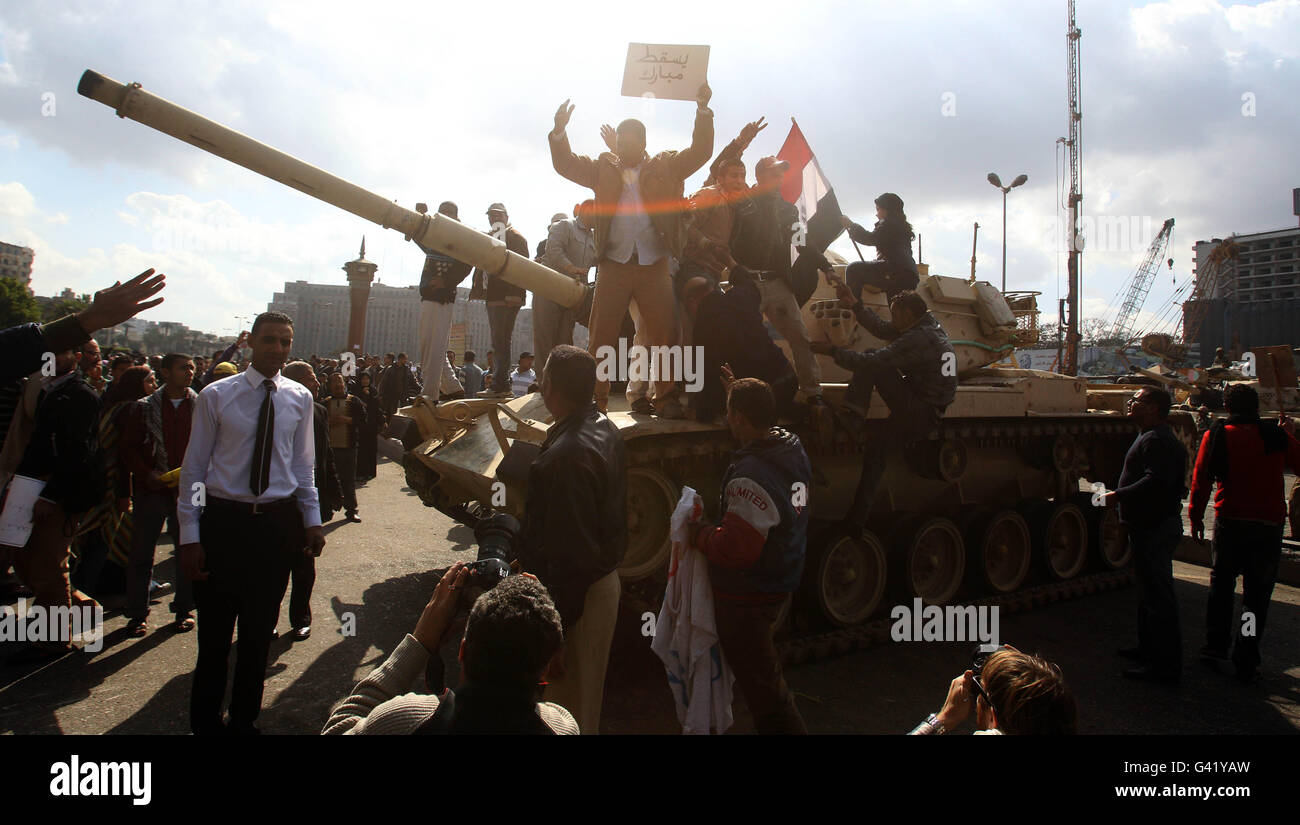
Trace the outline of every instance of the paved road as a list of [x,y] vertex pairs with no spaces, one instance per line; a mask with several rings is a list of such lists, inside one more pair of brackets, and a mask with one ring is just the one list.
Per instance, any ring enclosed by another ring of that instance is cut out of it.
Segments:
[[[434,583],[433,571],[474,555],[471,532],[421,504],[394,463],[382,460],[378,477],[359,491],[363,524],[331,523],[313,598],[313,637],[296,644],[283,639],[273,643],[261,725],[267,733],[317,733],[331,706],[389,653],[414,623]],[[1135,619],[1132,588],[1001,617],[1001,639],[1060,663],[1079,700],[1081,731],[1092,733],[1285,733],[1300,730],[1300,589],[1278,586],[1264,643],[1265,671],[1261,685],[1249,689],[1202,668],[1193,658],[1202,634],[1208,570],[1179,562],[1176,566],[1185,650],[1192,655],[1182,687],[1170,688],[1129,683],[1118,675],[1122,665],[1112,650],[1131,643]],[[165,625],[140,641],[124,638],[122,616],[110,613],[103,651],[70,657],[43,668],[0,668],[0,731],[26,733],[187,733],[188,697],[196,635],[174,635]],[[963,643],[893,643],[844,657],[790,668],[787,675],[810,731],[829,733],[902,733],[940,706],[949,680],[965,667],[971,646]],[[678,729],[663,673],[639,633],[640,619],[629,611],[621,617],[606,698],[603,730],[608,733],[673,733]],[[174,570],[169,548],[160,548],[160,579],[170,580]],[[343,636],[341,622],[350,614],[355,620],[355,635]],[[753,730],[742,707],[734,732]],[[160,621],[168,616],[165,603],[154,608]]]

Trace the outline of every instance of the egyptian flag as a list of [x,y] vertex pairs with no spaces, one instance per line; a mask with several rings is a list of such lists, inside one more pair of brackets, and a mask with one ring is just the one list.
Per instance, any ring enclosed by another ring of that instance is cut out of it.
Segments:
[[[801,130],[792,117],[792,127],[777,157],[791,165],[783,181],[781,192],[783,198],[797,207],[801,219],[807,227],[806,240],[808,247],[822,254],[843,231],[840,221],[841,211],[836,198]],[[796,297],[801,307],[808,299],[817,286],[817,272],[815,263],[806,259],[795,259],[791,277]],[[798,254],[792,249],[792,256]]]

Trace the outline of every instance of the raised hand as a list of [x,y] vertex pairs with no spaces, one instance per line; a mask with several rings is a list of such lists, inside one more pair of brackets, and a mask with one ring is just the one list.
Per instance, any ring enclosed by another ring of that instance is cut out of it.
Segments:
[[757,120],[746,124],[742,129],[739,136],[742,142],[747,146],[759,132],[766,128],[767,124],[764,121],[765,117],[761,117]]
[[602,140],[611,152],[617,152],[617,134],[615,129],[607,124],[601,125],[600,133]]
[[165,287],[165,275],[157,273],[151,268],[124,283],[119,282],[96,293],[91,305],[76,315],[88,334],[97,330],[115,326],[133,317],[139,313],[163,302],[163,298],[149,299]]
[[700,107],[707,107],[712,95],[711,89],[706,81],[701,86],[697,94],[697,101]]
[[559,107],[556,112],[554,118],[554,134],[562,134],[565,130],[575,107],[567,98]]

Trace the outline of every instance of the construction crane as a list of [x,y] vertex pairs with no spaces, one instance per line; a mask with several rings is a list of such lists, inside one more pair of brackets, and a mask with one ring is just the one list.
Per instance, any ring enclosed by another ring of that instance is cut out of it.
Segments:
[[[1180,365],[1186,362],[1191,346],[1199,340],[1200,331],[1209,307],[1209,301],[1217,297],[1233,301],[1235,281],[1230,275],[1239,253],[1239,247],[1234,238],[1230,237],[1219,244],[1209,255],[1193,281],[1187,282],[1174,293],[1156,312],[1157,318],[1141,337],[1141,346],[1143,350],[1171,365]],[[1174,330],[1174,334],[1157,331],[1162,328]],[[1181,336],[1177,332],[1181,325]]]
[[1108,337],[1114,340],[1127,341],[1152,285],[1169,245],[1175,221],[1171,218],[1166,220],[1152,242],[1144,258],[1132,276],[1123,292],[1123,299]]
[[1069,211],[1068,244],[1068,290],[1065,306],[1064,324],[1066,328],[1064,374],[1078,375],[1079,322],[1080,296],[1082,283],[1081,260],[1083,241],[1079,234],[1079,213],[1082,201],[1081,180],[1081,123],[1079,43],[1082,31],[1076,25],[1076,0],[1068,0],[1067,56],[1068,68],[1068,137],[1059,139],[1057,143],[1064,143],[1068,152],[1070,181],[1070,190],[1067,206]]

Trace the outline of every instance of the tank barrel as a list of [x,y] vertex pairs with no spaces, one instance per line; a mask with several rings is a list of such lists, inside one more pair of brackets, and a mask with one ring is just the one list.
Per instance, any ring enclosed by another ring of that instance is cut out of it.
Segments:
[[124,84],[88,69],[79,80],[78,93],[114,109],[118,116],[131,119],[225,159],[383,227],[394,229],[426,246],[574,310],[583,306],[587,287],[532,260],[509,251],[500,240],[439,214],[426,215],[410,210],[350,182],[144,90],[139,83]]

